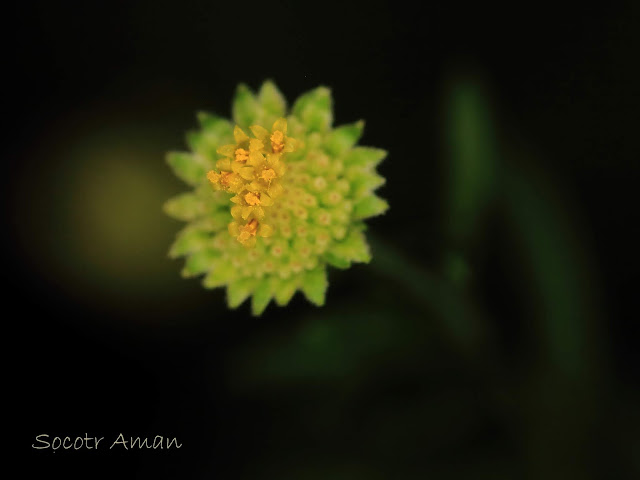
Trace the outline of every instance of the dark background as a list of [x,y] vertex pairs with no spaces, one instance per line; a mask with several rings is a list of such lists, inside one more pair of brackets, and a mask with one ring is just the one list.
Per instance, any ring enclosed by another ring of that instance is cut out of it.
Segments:
[[[552,1],[495,8],[487,4],[426,4],[422,10],[397,2],[248,3],[147,1],[70,3],[37,1],[11,8],[6,14],[4,88],[7,296],[5,321],[18,330],[7,338],[12,398],[17,400],[21,428],[14,445],[25,457],[23,478],[64,474],[69,478],[388,479],[639,478],[640,468],[636,279],[639,73],[638,3],[568,7]],[[343,272],[331,271],[326,307],[317,310],[297,295],[287,308],[269,307],[261,318],[251,318],[247,304],[228,312],[222,291],[205,291],[197,281],[179,278],[180,264],[165,255],[180,224],[164,216],[161,203],[185,189],[164,163],[165,151],[185,149],[184,132],[197,127],[195,112],[205,110],[228,116],[235,86],[242,81],[255,89],[270,77],[290,101],[319,84],[333,89],[336,124],[366,119],[363,143],[390,151],[380,170],[388,182],[379,192],[392,205],[387,215],[369,221],[374,261]],[[30,447],[37,434],[104,436],[110,444],[121,431],[126,436],[176,436],[184,446],[179,451],[36,451]]]

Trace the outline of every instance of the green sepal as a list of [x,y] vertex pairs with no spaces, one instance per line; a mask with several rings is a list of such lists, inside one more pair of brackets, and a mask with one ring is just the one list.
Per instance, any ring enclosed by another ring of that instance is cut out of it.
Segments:
[[309,301],[317,306],[321,306],[324,304],[326,291],[328,284],[326,270],[325,266],[319,266],[312,270],[308,271],[303,274],[301,288],[304,294]]
[[169,251],[170,258],[175,258],[189,254],[203,249],[211,239],[211,235],[209,232],[189,226],[183,229],[177,236]]
[[185,152],[169,152],[166,157],[167,162],[175,173],[175,175],[188,184],[194,186],[202,182],[206,176],[207,168],[196,155]]
[[368,147],[355,147],[344,155],[343,160],[345,167],[359,167],[367,169],[374,169],[387,155],[387,151],[380,149]]
[[243,278],[230,282],[227,288],[227,302],[229,307],[233,309],[237,308],[240,305],[251,295],[257,284],[258,280],[254,278]]
[[327,131],[331,126],[333,119],[331,94],[329,89],[325,87],[319,87],[300,96],[296,101],[292,108],[292,113],[306,126],[308,131],[312,132],[316,131],[321,132]]
[[244,129],[248,129],[248,127],[256,123],[260,114],[260,106],[256,98],[246,84],[240,84],[237,89],[233,100],[232,109],[232,113],[235,123]]
[[[262,85],[258,94],[258,101],[263,110],[266,115],[275,119],[285,116],[286,108],[286,101],[284,97],[272,81],[265,81]],[[271,125],[263,125],[267,128],[271,128]]]
[[267,278],[260,280],[253,294],[252,298],[251,307],[252,313],[255,317],[261,315],[268,305],[271,300],[273,296],[273,286],[271,281]]
[[203,202],[193,193],[184,193],[170,199],[165,203],[163,208],[166,214],[179,220],[190,221],[202,214],[203,210]]
[[364,121],[361,120],[352,124],[344,125],[334,129],[328,133],[324,143],[324,148],[328,153],[336,156],[346,152],[356,144],[362,135],[364,127]]
[[216,262],[220,256],[220,252],[216,250],[208,249],[195,252],[187,257],[182,273],[183,277],[192,277],[209,271],[213,269]]
[[295,275],[286,279],[274,278],[273,288],[276,305],[283,306],[287,305],[292,298],[299,287],[300,283],[300,275]]
[[362,199],[355,204],[352,216],[353,220],[359,220],[379,215],[385,212],[389,207],[388,203],[384,200],[374,195],[372,195]]

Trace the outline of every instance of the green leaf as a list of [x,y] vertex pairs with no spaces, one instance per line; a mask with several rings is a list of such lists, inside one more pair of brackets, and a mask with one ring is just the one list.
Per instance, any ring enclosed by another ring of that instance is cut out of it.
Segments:
[[354,166],[370,169],[374,168],[387,156],[387,152],[385,150],[368,147],[356,147],[347,152],[343,159],[345,167]]
[[325,87],[319,87],[300,96],[293,106],[292,111],[295,116],[299,118],[309,131],[326,132],[330,127],[333,120],[331,94],[329,89]]
[[299,274],[286,279],[275,278],[273,289],[276,302],[279,306],[283,306],[287,305],[299,287],[301,280]]
[[323,306],[325,299],[325,295],[328,284],[326,272],[326,269],[323,265],[312,270],[305,272],[302,277],[302,283],[301,287],[304,294],[310,302],[318,306]]
[[355,205],[353,213],[353,220],[359,220],[379,215],[385,212],[389,207],[386,201],[374,195],[372,195],[362,199]]
[[329,153],[335,155],[339,155],[346,152],[356,144],[362,135],[364,127],[364,121],[361,120],[352,124],[341,126],[331,131],[327,136],[324,145],[325,150]]
[[496,175],[500,152],[497,143],[497,136],[490,105],[485,91],[475,81],[461,80],[454,84],[451,94],[448,119],[448,138],[450,157],[446,163],[450,195],[448,201],[447,225],[455,242],[462,245],[473,240],[477,230],[483,223],[495,192]]
[[253,278],[242,278],[229,283],[227,290],[227,302],[229,307],[233,309],[236,308],[244,302],[251,294],[256,286],[257,280]]
[[171,258],[175,258],[185,255],[189,253],[198,251],[203,249],[211,239],[211,235],[209,232],[189,226],[185,228],[179,233],[170,250],[169,255]]
[[273,292],[272,283],[267,279],[262,279],[255,290],[252,297],[252,303],[251,307],[253,316],[258,316],[262,314],[265,309],[268,305],[273,296]]
[[207,168],[198,156],[187,152],[169,152],[166,158],[167,162],[178,177],[188,184],[194,186],[202,182],[206,178]]
[[206,249],[194,253],[188,257],[181,275],[185,277],[192,277],[209,271],[213,269],[217,260],[221,255],[219,251],[210,249]]
[[241,128],[246,129],[250,126],[256,123],[261,113],[258,101],[248,87],[244,84],[240,84],[237,89],[233,100],[232,111],[233,119]]
[[179,220],[188,221],[194,220],[197,217],[203,213],[203,204],[199,198],[193,193],[184,193],[169,199],[164,205],[164,212],[168,215]]
[[[285,116],[286,110],[286,101],[284,97],[272,81],[265,81],[262,86],[258,95],[258,100],[265,113],[275,119]],[[264,125],[268,129],[271,125]]]

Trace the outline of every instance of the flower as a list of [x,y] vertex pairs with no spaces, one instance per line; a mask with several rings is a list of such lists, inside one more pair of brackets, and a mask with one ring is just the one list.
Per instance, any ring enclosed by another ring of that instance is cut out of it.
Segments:
[[191,152],[170,152],[167,159],[175,174],[191,186],[192,190],[170,199],[165,205],[166,214],[188,223],[177,236],[170,250],[170,257],[187,257],[182,274],[186,277],[204,275],[203,284],[206,288],[227,287],[228,306],[235,308],[251,296],[252,314],[260,315],[273,298],[278,305],[286,305],[298,289],[315,305],[324,304],[327,285],[327,267],[348,268],[353,262],[368,262],[371,257],[364,233],[365,219],[385,212],[389,205],[373,192],[386,181],[374,169],[387,155],[383,149],[355,146],[363,132],[363,121],[332,128],[332,105],[329,89],[319,87],[300,96],[288,112],[285,100],[274,84],[267,80],[256,95],[243,85],[239,86],[233,102],[233,122],[207,113],[198,113],[201,129],[186,136]]

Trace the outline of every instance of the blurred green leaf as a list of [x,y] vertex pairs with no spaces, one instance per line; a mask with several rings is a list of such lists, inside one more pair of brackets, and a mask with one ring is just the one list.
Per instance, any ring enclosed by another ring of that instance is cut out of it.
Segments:
[[497,149],[496,134],[490,109],[483,91],[477,83],[469,80],[460,80],[453,86],[450,98],[448,131],[449,153],[447,160],[450,191],[449,204],[448,225],[452,239],[457,243],[462,244],[469,242],[478,228],[495,189],[494,185],[499,153]]

